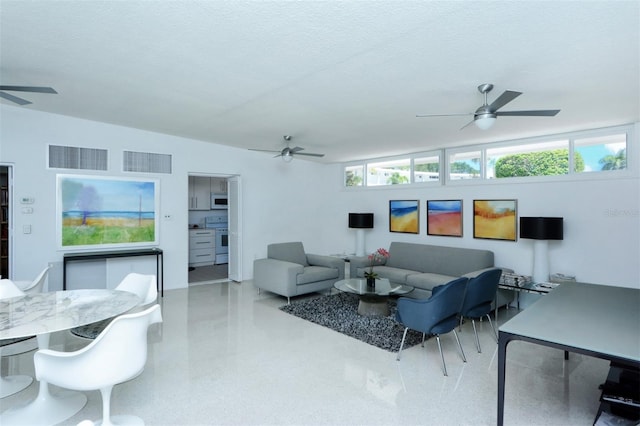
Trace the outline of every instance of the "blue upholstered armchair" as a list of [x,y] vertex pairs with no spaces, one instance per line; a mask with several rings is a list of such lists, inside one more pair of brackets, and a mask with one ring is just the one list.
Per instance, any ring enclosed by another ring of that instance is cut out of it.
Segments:
[[302,242],[287,242],[267,245],[267,258],[254,260],[254,284],[259,290],[263,289],[286,297],[289,304],[290,297],[330,289],[336,281],[344,279],[345,267],[344,260],[336,257],[305,253]]
[[432,296],[428,299],[415,299],[403,297],[398,298],[396,318],[405,328],[400,348],[396,359],[399,360],[408,329],[412,329],[423,333],[423,346],[425,335],[435,335],[441,356],[444,375],[447,376],[447,372],[439,335],[453,331],[464,362],[466,362],[466,358],[455,329],[461,310],[468,278],[462,277],[451,281],[446,284],[436,287],[432,291]]
[[491,321],[490,313],[493,309],[492,302],[495,300],[500,278],[503,270],[496,268],[482,273],[476,277],[469,280],[463,304],[461,311],[460,322],[466,317],[471,319],[473,325],[478,353],[480,353],[481,349],[476,327],[475,319],[480,319],[486,316],[492,329],[497,343],[498,339],[496,331]]

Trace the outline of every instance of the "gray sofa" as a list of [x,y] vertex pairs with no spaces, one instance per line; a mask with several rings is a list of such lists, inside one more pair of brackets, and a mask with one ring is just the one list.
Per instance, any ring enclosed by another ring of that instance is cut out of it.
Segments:
[[[416,289],[407,296],[415,298],[427,298],[431,296],[431,290],[435,287],[446,283],[458,277],[474,277],[487,270],[494,268],[494,256],[493,252],[486,250],[459,248],[421,244],[398,242],[391,242],[389,249],[390,257],[373,266],[373,271],[378,274],[380,278],[386,278],[393,282],[401,283],[412,286]],[[364,273],[369,271],[370,262],[367,256],[350,258],[350,277],[364,277]],[[513,295],[499,294],[498,306],[501,306],[509,302]]]
[[331,289],[336,281],[344,279],[345,269],[345,260],[336,257],[305,253],[302,242],[287,242],[267,245],[267,258],[254,260],[254,285],[259,289],[263,289],[287,297],[287,301],[290,302],[290,297],[299,295]]

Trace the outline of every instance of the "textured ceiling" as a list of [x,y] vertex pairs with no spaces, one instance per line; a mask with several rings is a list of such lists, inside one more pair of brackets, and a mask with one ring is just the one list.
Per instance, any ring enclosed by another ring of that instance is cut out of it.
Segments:
[[[23,107],[245,148],[282,149],[284,134],[294,135],[292,143],[327,155],[322,161],[335,162],[622,124],[640,121],[640,1],[539,2],[529,1],[375,1],[314,2],[178,1],[0,1],[0,83],[8,85],[39,85],[55,87],[59,95],[13,93],[34,102]],[[494,83],[489,102],[507,89],[524,93],[502,110],[562,109],[556,117],[500,117],[493,128],[484,132],[472,126],[460,130],[472,117],[415,118],[416,113],[471,113],[484,101],[476,88],[480,83]]]

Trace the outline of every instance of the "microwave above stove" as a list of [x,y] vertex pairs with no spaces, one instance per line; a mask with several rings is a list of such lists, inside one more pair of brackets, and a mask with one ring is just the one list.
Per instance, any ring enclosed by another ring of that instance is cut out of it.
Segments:
[[228,207],[228,199],[227,194],[220,194],[212,193],[211,196],[211,208],[212,210],[217,209],[227,209]]

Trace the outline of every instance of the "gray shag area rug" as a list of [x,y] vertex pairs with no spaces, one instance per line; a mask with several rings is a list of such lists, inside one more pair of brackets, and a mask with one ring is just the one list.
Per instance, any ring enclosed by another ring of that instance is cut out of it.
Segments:
[[[372,317],[362,316],[357,313],[359,299],[356,295],[345,293],[339,293],[300,301],[294,301],[290,304],[280,307],[282,311],[336,331],[382,349],[392,352],[398,352],[401,343],[404,327],[395,319],[396,302],[393,298],[389,300],[390,315],[385,317]],[[420,343],[422,339],[422,333],[409,329],[405,342],[403,350]]]

